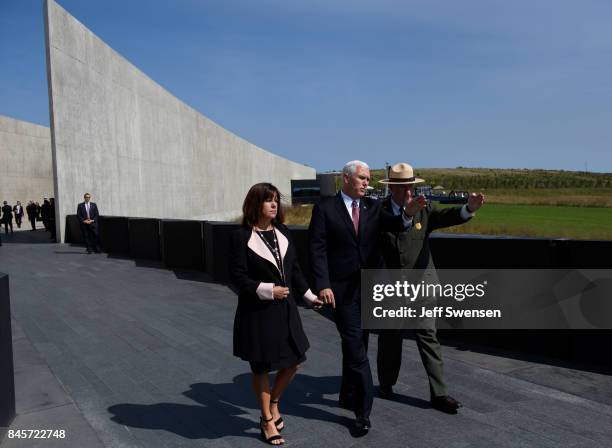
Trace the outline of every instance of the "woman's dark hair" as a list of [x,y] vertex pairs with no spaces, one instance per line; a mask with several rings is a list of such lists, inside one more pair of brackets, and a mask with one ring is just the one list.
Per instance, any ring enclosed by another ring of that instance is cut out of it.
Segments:
[[259,183],[252,186],[246,196],[243,205],[243,211],[242,226],[250,229],[257,224],[261,216],[262,207],[264,202],[272,200],[276,194],[278,203],[277,208],[277,215],[271,222],[276,225],[284,223],[284,213],[281,201],[281,196],[280,192],[275,186],[270,183]]

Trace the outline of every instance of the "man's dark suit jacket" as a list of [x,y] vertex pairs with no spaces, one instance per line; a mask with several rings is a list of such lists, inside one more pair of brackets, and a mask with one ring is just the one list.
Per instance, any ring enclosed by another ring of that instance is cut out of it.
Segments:
[[316,293],[326,288],[331,288],[338,304],[347,303],[355,299],[359,289],[361,269],[374,269],[382,267],[382,257],[379,248],[379,235],[382,230],[401,232],[404,228],[401,216],[393,216],[382,209],[381,202],[367,198],[361,198],[360,206],[359,235],[355,233],[353,223],[340,193],[335,196],[330,198],[323,198],[314,206],[309,228],[309,241],[311,264]]
[[12,221],[13,217],[13,210],[11,206],[7,204],[3,206],[1,210],[3,211],[2,220],[3,222],[7,222]]
[[[461,216],[461,207],[438,209],[429,204],[425,208],[421,209],[413,219],[413,224],[407,232],[382,232],[380,239],[380,244],[383,254],[386,268],[393,269],[435,269],[431,255],[429,243],[429,234],[436,229],[457,225],[466,222]],[[382,202],[383,207],[388,213],[393,213],[391,197],[387,197]],[[417,223],[421,225],[417,230]]]
[[15,215],[15,217],[19,217],[23,216],[24,212],[23,211],[23,206],[19,206],[19,210],[18,212],[18,207],[16,204],[13,208],[13,211]]
[[37,214],[37,208],[35,204],[28,204],[30,205],[26,206],[26,211],[28,215],[28,218],[31,219],[35,218]]
[[[87,214],[85,206],[85,202],[81,202],[83,203],[78,204],[77,210],[77,214],[78,220],[80,225],[86,225],[82,222],[87,219]],[[94,223],[91,225],[97,226],[99,216],[97,206],[94,202],[90,202],[90,209],[89,211],[90,219],[94,220]]]

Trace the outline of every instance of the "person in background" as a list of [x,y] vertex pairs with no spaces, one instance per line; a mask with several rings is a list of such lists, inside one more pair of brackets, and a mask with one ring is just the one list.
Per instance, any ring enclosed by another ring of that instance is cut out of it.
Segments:
[[91,198],[90,193],[84,193],[84,202],[78,204],[77,209],[77,216],[84,241],[85,241],[87,253],[90,254],[94,251],[100,253],[98,231],[98,225],[99,213],[96,203],[90,202]]
[[9,206],[7,201],[4,201],[3,204],[1,211],[2,211],[2,221],[0,221],[4,224],[5,228],[5,232],[8,236],[9,230],[9,226],[10,228],[10,232],[13,233],[13,223],[12,225],[13,217],[13,210],[11,206],[10,205]]
[[13,211],[15,218],[16,223],[18,228],[21,228],[22,218],[24,214],[24,211],[20,201],[17,201],[16,205],[13,207]]
[[36,229],[37,208],[36,204],[32,201],[29,201],[28,205],[26,207],[26,212],[33,231],[37,230]]
[[56,235],[55,211],[55,205],[54,198],[50,198],[50,206],[48,224],[49,222],[49,229],[50,237],[53,242],[57,242]]
[[49,221],[51,209],[51,205],[49,199],[44,197],[43,204],[40,208],[40,212],[41,218],[46,232],[49,230]]

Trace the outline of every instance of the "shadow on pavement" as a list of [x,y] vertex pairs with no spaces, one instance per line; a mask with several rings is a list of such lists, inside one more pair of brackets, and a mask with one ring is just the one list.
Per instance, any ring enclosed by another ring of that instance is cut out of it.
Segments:
[[3,225],[2,227],[0,237],[3,244],[54,244],[50,237],[50,233],[43,229],[31,230],[17,230],[12,233],[5,234]]
[[[245,414],[259,413],[255,397],[251,391],[251,374],[242,374],[233,378],[232,382],[218,384],[206,383],[194,383],[183,395],[193,400],[197,404],[159,403],[148,405],[123,403],[111,406],[107,409],[112,415],[111,420],[122,425],[146,429],[164,430],[188,439],[216,439],[228,436],[235,436],[251,438],[258,437],[258,423]],[[320,408],[324,406],[337,409],[337,400],[324,397],[337,394],[340,386],[340,376],[318,377],[298,374],[282,398],[281,413],[285,416],[295,416],[315,421],[333,422],[350,430],[354,422],[353,416],[340,415]],[[396,400],[404,404],[421,408],[430,408],[429,403],[414,397],[401,396]]]

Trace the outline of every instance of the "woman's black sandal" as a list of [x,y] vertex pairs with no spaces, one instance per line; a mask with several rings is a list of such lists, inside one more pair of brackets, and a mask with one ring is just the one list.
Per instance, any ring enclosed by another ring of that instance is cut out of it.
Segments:
[[274,446],[280,446],[284,444],[284,440],[283,442],[277,444],[273,443],[275,441],[284,438],[280,435],[274,435],[267,438],[266,437],[264,429],[264,423],[268,423],[268,422],[272,421],[273,418],[267,419],[267,420],[262,417],[260,417],[260,430],[262,439],[267,443]]
[[[275,422],[274,423],[278,431],[281,432],[284,428],[284,422],[282,416],[275,420]],[[279,401],[280,400],[270,400],[271,405],[272,404],[277,404],[278,406]],[[280,425],[283,424],[283,426],[279,428],[279,424]]]

